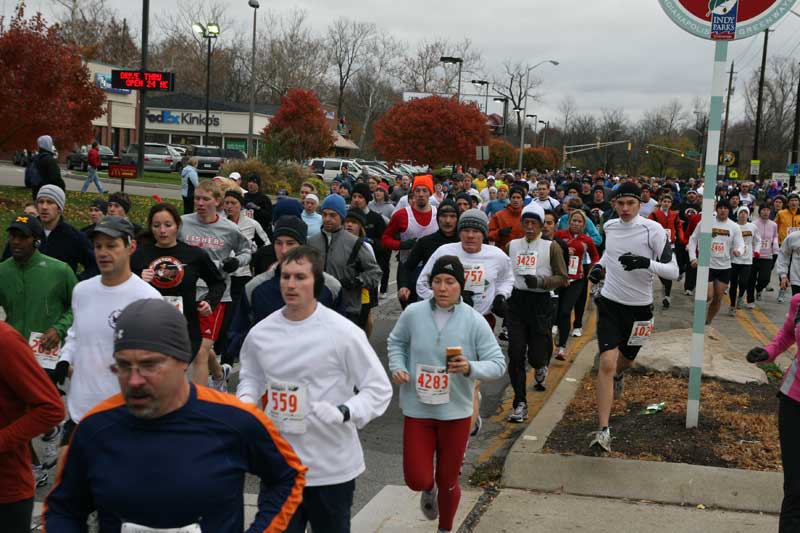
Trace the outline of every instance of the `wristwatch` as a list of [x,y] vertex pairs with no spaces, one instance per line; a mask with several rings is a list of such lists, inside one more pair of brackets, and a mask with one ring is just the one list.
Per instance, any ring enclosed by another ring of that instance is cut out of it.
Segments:
[[343,422],[345,423],[349,421],[350,419],[350,411],[348,407],[346,405],[342,404],[337,407],[343,415]]

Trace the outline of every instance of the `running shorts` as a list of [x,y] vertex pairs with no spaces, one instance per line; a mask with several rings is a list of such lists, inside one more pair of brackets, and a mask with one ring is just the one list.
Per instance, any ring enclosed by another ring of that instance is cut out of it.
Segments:
[[213,310],[211,315],[207,316],[198,316],[201,334],[202,338],[216,342],[218,339],[225,315],[226,309],[226,303],[220,301]]
[[714,282],[718,282],[724,284],[729,284],[731,277],[731,269],[717,269],[709,268],[709,277],[708,279],[709,283]]
[[653,316],[653,305],[635,306],[621,304],[599,295],[595,301],[598,310],[597,325],[597,336],[600,353],[617,348],[624,357],[632,361],[636,358],[641,346],[629,346],[627,342],[631,335],[634,322],[639,321],[649,321]]

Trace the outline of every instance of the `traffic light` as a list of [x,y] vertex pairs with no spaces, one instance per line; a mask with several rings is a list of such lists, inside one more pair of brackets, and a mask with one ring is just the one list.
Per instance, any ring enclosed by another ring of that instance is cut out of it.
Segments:
[[645,154],[649,154],[650,152],[649,146],[648,145],[645,149]]
[[627,151],[632,151],[632,143],[630,142],[628,143],[627,144]]

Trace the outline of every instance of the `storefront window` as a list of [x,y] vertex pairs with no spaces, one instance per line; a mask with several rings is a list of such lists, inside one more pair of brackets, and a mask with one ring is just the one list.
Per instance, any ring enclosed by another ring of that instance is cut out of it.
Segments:
[[172,133],[172,144],[183,145],[200,145],[200,135],[194,135],[180,134]]
[[219,136],[209,135],[208,139],[204,141],[204,145],[209,146],[223,147],[222,146],[222,137]]
[[244,138],[237,138],[225,137],[225,149],[239,150],[246,153],[247,147],[247,140]]
[[145,142],[151,142],[167,144],[169,141],[169,134],[163,133],[157,133],[145,132]]

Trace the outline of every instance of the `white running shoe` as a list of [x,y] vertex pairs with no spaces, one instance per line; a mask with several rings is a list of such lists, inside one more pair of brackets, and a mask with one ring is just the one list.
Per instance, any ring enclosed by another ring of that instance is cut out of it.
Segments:
[[754,302],[750,302],[752,303],[747,303],[746,306],[747,309],[751,309],[751,310],[756,308],[756,306]]
[[734,317],[736,316],[736,308],[734,307],[730,307],[728,313],[729,316]]
[[560,346],[556,348],[555,357],[555,359],[561,361],[565,361],[566,359],[565,354],[566,356],[566,351],[565,347]]
[[45,469],[49,469],[57,464],[59,453],[59,447],[63,431],[61,425],[58,425],[49,432],[41,437],[41,439],[44,444],[44,456],[42,459],[42,467]]
[[558,326],[554,325],[553,327],[552,325],[551,333],[553,337],[556,337],[558,334]]
[[209,379],[209,387],[220,392],[227,393],[227,383],[230,373],[232,369],[231,365],[227,364],[221,364],[223,374],[222,378],[216,379],[210,376]]
[[36,489],[47,485],[49,476],[47,470],[41,465],[36,465],[32,467],[34,480]]
[[514,409],[507,419],[509,422],[520,423],[524,422],[528,416],[527,404],[524,402],[520,402]]
[[684,289],[684,294],[687,296],[691,296],[693,295],[693,291],[691,290],[686,289],[685,291]]
[[581,337],[582,335],[582,328],[578,327],[579,328],[574,328],[571,334],[574,337]]
[[784,289],[780,289],[778,293],[777,300],[778,303],[784,303],[785,301],[786,294],[786,290]]
[[439,515],[437,496],[438,496],[438,490],[435,484],[431,491],[422,491],[420,499],[420,508],[425,518],[429,520],[436,520]]
[[611,452],[611,437],[609,428],[604,428],[588,434],[592,439],[589,446],[590,448],[597,445],[607,452]]
[[740,296],[736,301],[736,309],[742,309],[744,306],[744,296]]
[[756,294],[756,299],[757,301],[761,301],[762,297],[762,291],[757,291]]

